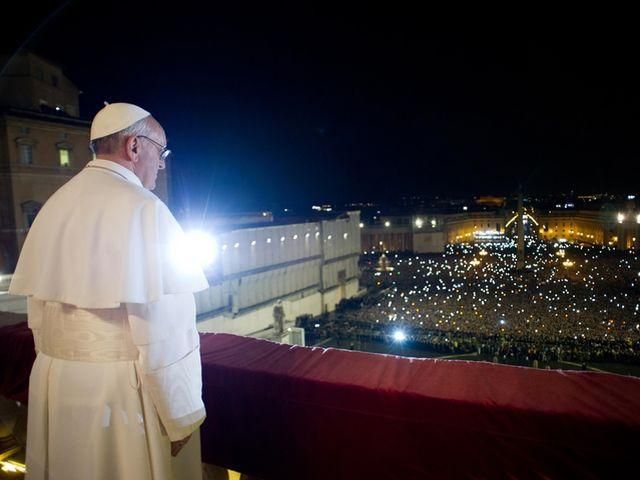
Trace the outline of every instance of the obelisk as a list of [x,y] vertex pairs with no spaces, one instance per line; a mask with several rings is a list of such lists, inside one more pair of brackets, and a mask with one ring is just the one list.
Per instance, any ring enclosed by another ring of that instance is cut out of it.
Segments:
[[517,253],[516,270],[524,270],[525,264],[524,237],[524,216],[523,199],[522,190],[520,187],[519,191],[518,202],[517,237]]

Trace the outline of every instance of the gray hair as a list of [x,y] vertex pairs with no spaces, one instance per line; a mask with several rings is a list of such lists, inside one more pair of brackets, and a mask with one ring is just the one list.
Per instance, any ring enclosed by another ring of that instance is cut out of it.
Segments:
[[153,133],[151,122],[149,120],[153,117],[149,116],[136,122],[130,126],[120,131],[107,136],[96,139],[90,142],[90,149],[95,155],[104,154],[111,154],[116,152],[122,145],[126,138],[139,135],[148,136]]

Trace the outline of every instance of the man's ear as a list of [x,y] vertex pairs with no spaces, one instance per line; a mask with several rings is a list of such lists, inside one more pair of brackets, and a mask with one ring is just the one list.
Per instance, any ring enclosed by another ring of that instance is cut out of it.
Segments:
[[138,162],[138,152],[139,144],[137,136],[132,136],[128,137],[125,143],[125,153],[128,161],[134,162]]

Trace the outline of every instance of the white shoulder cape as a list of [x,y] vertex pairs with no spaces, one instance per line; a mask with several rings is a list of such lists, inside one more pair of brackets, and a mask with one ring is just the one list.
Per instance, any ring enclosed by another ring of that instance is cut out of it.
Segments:
[[146,303],[155,301],[164,295],[201,291],[209,286],[199,265],[194,261],[190,261],[183,231],[164,203],[152,193],[143,188],[136,176],[124,167],[106,160],[93,160],[87,167],[58,190],[43,206],[31,228],[25,242],[8,293],[33,296],[40,299],[71,304],[81,308],[114,308],[123,303]]

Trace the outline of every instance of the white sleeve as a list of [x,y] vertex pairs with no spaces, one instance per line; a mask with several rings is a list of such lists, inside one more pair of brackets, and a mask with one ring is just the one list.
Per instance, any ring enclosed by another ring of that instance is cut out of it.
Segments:
[[164,295],[158,301],[145,304],[126,304],[133,341],[140,353],[139,364],[142,375],[142,387],[150,394],[161,421],[171,441],[180,440],[196,430],[204,420],[206,413],[202,398],[202,381],[199,338],[195,323],[195,301],[192,293]]
[[32,296],[27,296],[27,320],[28,326],[32,331],[36,353],[40,352],[41,346],[41,342],[40,331],[42,322],[44,306],[45,302]]

